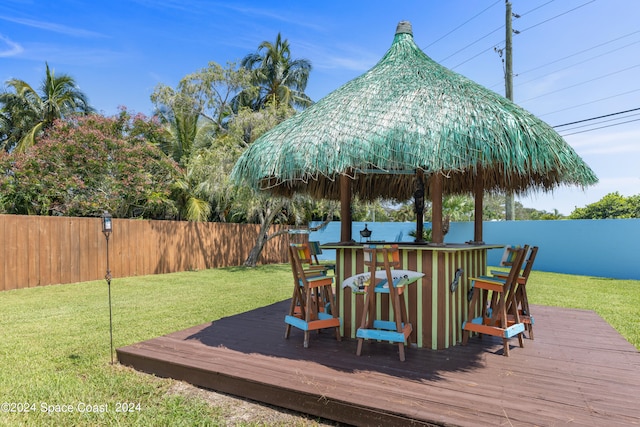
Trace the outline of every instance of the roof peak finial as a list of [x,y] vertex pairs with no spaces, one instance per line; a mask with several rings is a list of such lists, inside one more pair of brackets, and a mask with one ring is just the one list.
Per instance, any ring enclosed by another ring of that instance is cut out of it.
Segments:
[[400,21],[397,26],[396,33],[397,34],[395,35],[404,33],[413,35],[411,23],[408,21]]

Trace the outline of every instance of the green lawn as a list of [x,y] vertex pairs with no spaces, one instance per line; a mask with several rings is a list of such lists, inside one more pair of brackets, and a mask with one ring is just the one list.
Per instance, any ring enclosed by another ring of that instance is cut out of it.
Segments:
[[[166,394],[173,381],[151,377],[110,362],[108,290],[105,280],[84,283],[52,286],[0,292],[2,342],[0,346],[0,401],[28,405],[29,413],[0,413],[0,425],[185,425],[224,425],[219,409],[210,407],[204,401]],[[290,298],[291,274],[289,266],[262,266],[256,269],[232,268],[120,279],[114,279],[111,286],[114,327],[114,348],[134,343]],[[80,404],[108,406],[108,413],[78,413]],[[49,414],[49,405],[72,405],[73,413],[56,412],[67,408],[54,406]],[[115,412],[126,407],[121,402],[135,403],[133,412]]]
[[640,280],[618,280],[595,277],[549,273],[533,271],[529,279],[527,290],[530,303],[534,304],[593,310],[601,316],[638,349],[640,349]]
[[[7,407],[0,408],[0,425],[223,425],[222,408],[212,407],[198,398],[167,393],[174,381],[143,374],[110,362],[108,294],[105,281],[82,283],[0,292],[2,342],[0,346],[0,403],[8,402],[10,410],[30,412],[6,412]],[[114,279],[111,286],[114,322],[114,348],[120,347],[290,298],[291,276],[289,265],[253,268],[231,268],[120,279]],[[640,281],[624,281],[587,277],[533,272],[528,286],[531,303],[596,310],[632,343],[640,349]],[[128,407],[122,404],[133,403],[131,412],[115,412]]]

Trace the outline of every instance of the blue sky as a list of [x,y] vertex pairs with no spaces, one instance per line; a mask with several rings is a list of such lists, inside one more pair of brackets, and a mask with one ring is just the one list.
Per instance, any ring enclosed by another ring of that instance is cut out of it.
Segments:
[[[152,113],[149,97],[157,83],[175,86],[182,77],[205,66],[211,60],[225,65],[255,51],[262,40],[274,41],[278,31],[289,40],[293,56],[311,60],[313,67],[306,93],[316,101],[374,66],[390,46],[398,21],[410,20],[416,42],[433,60],[499,93],[504,95],[504,70],[498,50],[504,49],[505,0],[317,1],[233,1],[227,2],[176,0],[89,1],[79,0],[3,0],[0,4],[0,81],[18,77],[37,87],[44,76],[45,60],[57,72],[72,75],[97,110],[111,116],[122,105],[135,112]],[[513,28],[521,33],[513,35],[514,101],[554,126],[640,108],[640,0],[513,0]],[[551,194],[538,193],[518,199],[527,207],[570,214],[574,207],[593,203],[609,192],[617,191],[626,196],[640,193],[640,110],[557,129],[597,174],[601,183],[586,190],[564,187]]]

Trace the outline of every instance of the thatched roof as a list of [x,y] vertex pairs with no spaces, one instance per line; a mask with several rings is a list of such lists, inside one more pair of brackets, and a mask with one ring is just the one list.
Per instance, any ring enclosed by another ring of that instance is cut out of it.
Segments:
[[531,190],[550,190],[562,184],[584,187],[598,182],[596,176],[568,144],[548,125],[511,101],[436,63],[421,51],[414,42],[410,23],[400,22],[391,47],[378,64],[361,76],[347,83],[304,111],[283,122],[256,140],[237,162],[232,175],[237,182],[246,182],[256,188],[287,196],[295,192],[305,192],[317,198],[339,199],[339,175],[346,174],[352,177],[353,193],[364,199],[383,197],[406,201],[414,194],[414,170],[423,169],[427,177],[434,172],[445,175],[443,190],[445,194],[469,192],[473,189],[478,165],[482,166],[484,188],[489,191],[510,189],[516,193],[525,193]]

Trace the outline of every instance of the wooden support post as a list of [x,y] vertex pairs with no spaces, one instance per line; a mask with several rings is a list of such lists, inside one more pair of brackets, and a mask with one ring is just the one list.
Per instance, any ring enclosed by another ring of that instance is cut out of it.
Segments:
[[474,237],[473,242],[477,244],[484,244],[483,237],[483,196],[484,192],[483,177],[483,169],[481,165],[478,166],[474,184],[475,211],[474,218]]
[[416,216],[416,242],[424,242],[424,207],[425,203],[424,198],[425,193],[424,188],[424,171],[419,168],[416,172],[415,184],[414,201]]
[[340,242],[344,243],[352,241],[352,228],[351,205],[351,197],[352,187],[349,175],[343,174],[340,177],[340,196],[341,206],[340,210],[341,218],[341,225]]
[[443,230],[443,215],[442,210],[443,188],[443,176],[440,172],[435,172],[431,175],[430,182],[430,192],[432,203],[432,239],[431,243],[435,245],[442,245],[444,237]]

